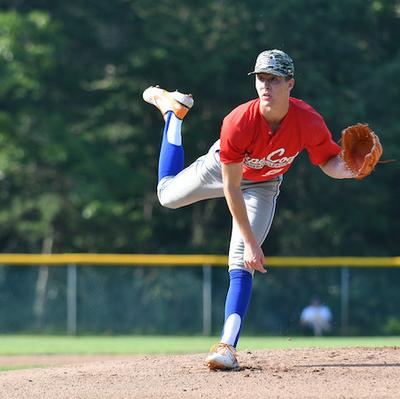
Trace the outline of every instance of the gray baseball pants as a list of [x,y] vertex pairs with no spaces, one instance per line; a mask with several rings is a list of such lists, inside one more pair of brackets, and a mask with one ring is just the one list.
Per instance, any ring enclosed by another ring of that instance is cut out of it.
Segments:
[[[221,166],[219,155],[220,144],[219,139],[210,149],[207,154],[199,158],[175,176],[164,177],[158,184],[157,191],[160,204],[168,208],[175,209],[203,200],[224,197]],[[249,220],[253,232],[260,246],[265,239],[271,226],[275,211],[276,201],[279,194],[279,188],[282,181],[282,176],[277,177],[263,182],[254,182],[243,178],[241,186]],[[245,269],[243,260],[244,246],[238,227],[233,222],[229,253],[229,270],[236,269]]]

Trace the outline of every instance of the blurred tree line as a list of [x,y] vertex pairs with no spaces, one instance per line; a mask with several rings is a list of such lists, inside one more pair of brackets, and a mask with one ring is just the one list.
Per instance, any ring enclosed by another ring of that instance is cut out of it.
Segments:
[[[142,101],[141,92],[151,84],[193,93],[195,105],[184,125],[186,163],[203,154],[218,137],[222,119],[233,107],[256,96],[253,79],[247,76],[260,50],[280,47],[295,59],[296,85],[293,95],[312,104],[324,117],[337,141],[343,128],[356,122],[369,123],[382,139],[385,159],[400,159],[400,126],[397,119],[400,96],[400,0],[291,0],[205,1],[161,0],[153,4],[143,0],[1,0],[0,5],[0,243],[1,252],[30,253],[94,252],[105,253],[227,253],[231,221],[224,200],[206,201],[174,212],[160,207],[155,194],[158,151],[162,128],[161,115]],[[399,256],[399,162],[379,165],[373,175],[362,181],[336,181],[327,177],[300,155],[285,178],[274,223],[264,247],[265,256]],[[192,289],[201,285],[201,273],[127,268],[88,268],[81,271],[80,297],[82,332],[198,332],[201,296]],[[37,268],[0,267],[0,331],[58,331],[64,329],[65,272],[61,269]],[[315,272],[302,269],[274,270],[265,278],[257,275],[253,301],[248,330],[254,333],[297,332],[293,315],[316,293],[332,306],[338,306],[338,279],[336,270]],[[397,270],[358,271],[349,298],[355,305],[351,319],[354,334],[400,333],[400,316],[395,304],[399,302]],[[214,274],[216,321],[221,321],[227,278],[226,272]]]

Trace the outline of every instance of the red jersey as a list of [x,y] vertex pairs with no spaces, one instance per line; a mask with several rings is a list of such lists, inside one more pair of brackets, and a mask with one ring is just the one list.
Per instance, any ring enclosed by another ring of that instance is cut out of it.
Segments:
[[289,102],[289,109],[278,130],[274,134],[260,111],[260,99],[254,99],[237,107],[225,117],[221,128],[220,157],[222,163],[238,163],[243,162],[243,178],[254,181],[263,181],[273,178],[286,172],[293,162],[295,158],[303,149],[307,150],[311,163],[317,165],[324,163],[341,152],[340,146],[333,141],[332,136],[323,119],[313,108],[303,101],[290,97]]

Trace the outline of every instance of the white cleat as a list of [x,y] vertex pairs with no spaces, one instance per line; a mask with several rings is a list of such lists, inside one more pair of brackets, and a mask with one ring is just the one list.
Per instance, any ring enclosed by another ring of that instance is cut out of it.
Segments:
[[228,344],[220,343],[213,346],[210,351],[205,361],[210,370],[231,370],[238,369],[239,365],[236,356],[236,352],[235,348]]
[[155,106],[159,109],[163,116],[168,112],[172,111],[179,119],[183,120],[186,115],[194,103],[194,101],[191,94],[184,94],[178,91],[169,92],[157,86],[151,86],[143,92],[143,98],[146,102],[151,104]]

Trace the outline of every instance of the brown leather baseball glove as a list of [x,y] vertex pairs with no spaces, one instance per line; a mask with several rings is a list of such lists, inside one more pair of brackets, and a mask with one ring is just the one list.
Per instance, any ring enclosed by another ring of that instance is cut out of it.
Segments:
[[358,123],[358,124],[350,126],[343,130],[341,139],[342,143],[342,157],[346,165],[354,174],[355,178],[360,180],[369,175],[373,171],[381,156],[383,151],[378,137],[370,128],[367,124]]

